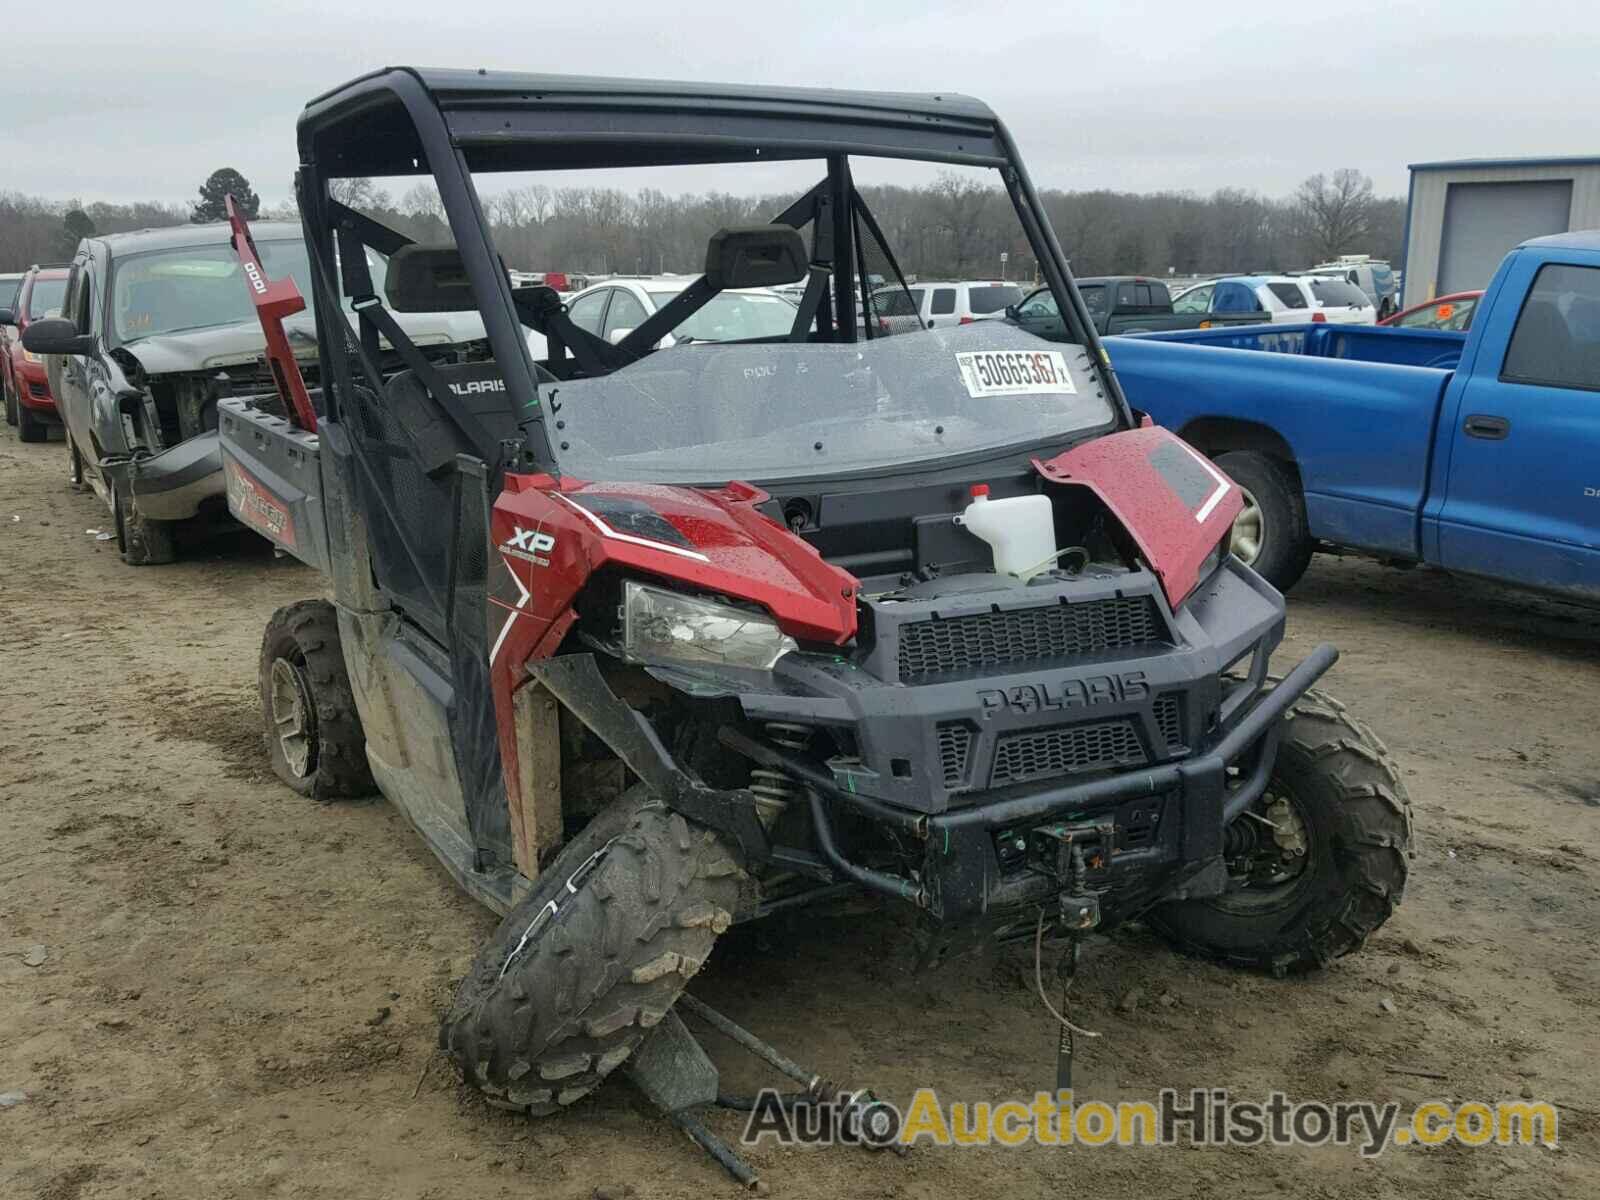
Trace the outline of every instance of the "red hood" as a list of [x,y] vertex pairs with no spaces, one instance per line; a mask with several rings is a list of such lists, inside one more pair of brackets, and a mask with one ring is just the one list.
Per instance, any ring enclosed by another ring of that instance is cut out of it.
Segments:
[[1034,466],[1048,481],[1091,488],[1128,532],[1160,580],[1169,602],[1176,608],[1198,584],[1200,565],[1228,532],[1244,504],[1238,488],[1205,457],[1163,427],[1148,426],[1095,439],[1047,461],[1034,460]]

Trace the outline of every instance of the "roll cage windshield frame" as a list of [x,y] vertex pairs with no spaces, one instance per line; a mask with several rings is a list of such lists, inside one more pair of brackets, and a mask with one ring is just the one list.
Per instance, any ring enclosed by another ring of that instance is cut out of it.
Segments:
[[[474,173],[716,164],[824,159],[828,175],[772,222],[814,227],[806,298],[827,341],[857,341],[855,306],[871,290],[856,283],[864,261],[856,236],[858,213],[885,250],[892,254],[854,189],[848,160],[854,155],[998,169],[1070,339],[1084,347],[1123,425],[1136,423],[1009,131],[985,104],[964,96],[857,92],[399,67],[372,72],[310,101],[299,120],[297,191],[312,265],[319,343],[349,347],[339,288],[354,301],[369,363],[380,332],[399,348],[404,336],[371,291],[357,243],[391,255],[410,240],[331,199],[329,181],[358,176],[432,175],[506,390],[505,404],[520,417],[521,445],[496,442],[478,419],[451,404],[418,354],[410,362],[437,402],[491,468],[514,466],[560,475],[524,325],[545,331],[553,352],[598,357],[609,370],[636,359],[663,334],[716,294],[703,276],[616,347],[580,336],[549,289],[515,289],[499,257],[473,179]],[[325,367],[324,410],[337,420],[340,397],[355,384],[349,354],[335,352]]]

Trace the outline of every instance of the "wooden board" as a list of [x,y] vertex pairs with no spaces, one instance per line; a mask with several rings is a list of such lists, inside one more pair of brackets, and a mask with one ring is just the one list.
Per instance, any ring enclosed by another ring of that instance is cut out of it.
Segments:
[[542,686],[532,681],[514,693],[514,709],[518,756],[518,803],[511,806],[510,819],[514,858],[518,869],[530,880],[538,877],[543,853],[560,842],[562,833],[561,751],[557,700]]

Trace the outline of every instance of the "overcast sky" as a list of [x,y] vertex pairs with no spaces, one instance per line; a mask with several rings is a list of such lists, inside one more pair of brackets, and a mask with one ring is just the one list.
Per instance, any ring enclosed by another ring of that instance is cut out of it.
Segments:
[[60,199],[189,201],[203,176],[222,164],[241,169],[269,205],[286,198],[295,163],[294,120],[310,96],[376,66],[405,64],[969,93],[988,102],[1010,123],[1039,186],[1143,190],[1241,187],[1280,196],[1312,172],[1350,165],[1371,175],[1381,193],[1403,194],[1409,162],[1458,157],[1600,154],[1600,5],[1591,0],[1502,2],[1418,0],[1210,3],[1206,0],[1000,3],[875,0],[868,4],[682,0],[592,0],[588,3],[512,0],[220,0],[78,0],[16,7],[0,30],[0,188]]

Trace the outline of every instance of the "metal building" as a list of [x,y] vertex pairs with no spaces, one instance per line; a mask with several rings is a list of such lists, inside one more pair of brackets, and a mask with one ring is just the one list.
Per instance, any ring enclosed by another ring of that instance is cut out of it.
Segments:
[[1600,156],[1538,159],[1480,159],[1412,164],[1405,241],[1404,306],[1415,305],[1437,295],[1485,287],[1505,253],[1527,238],[1576,230],[1600,228]]

